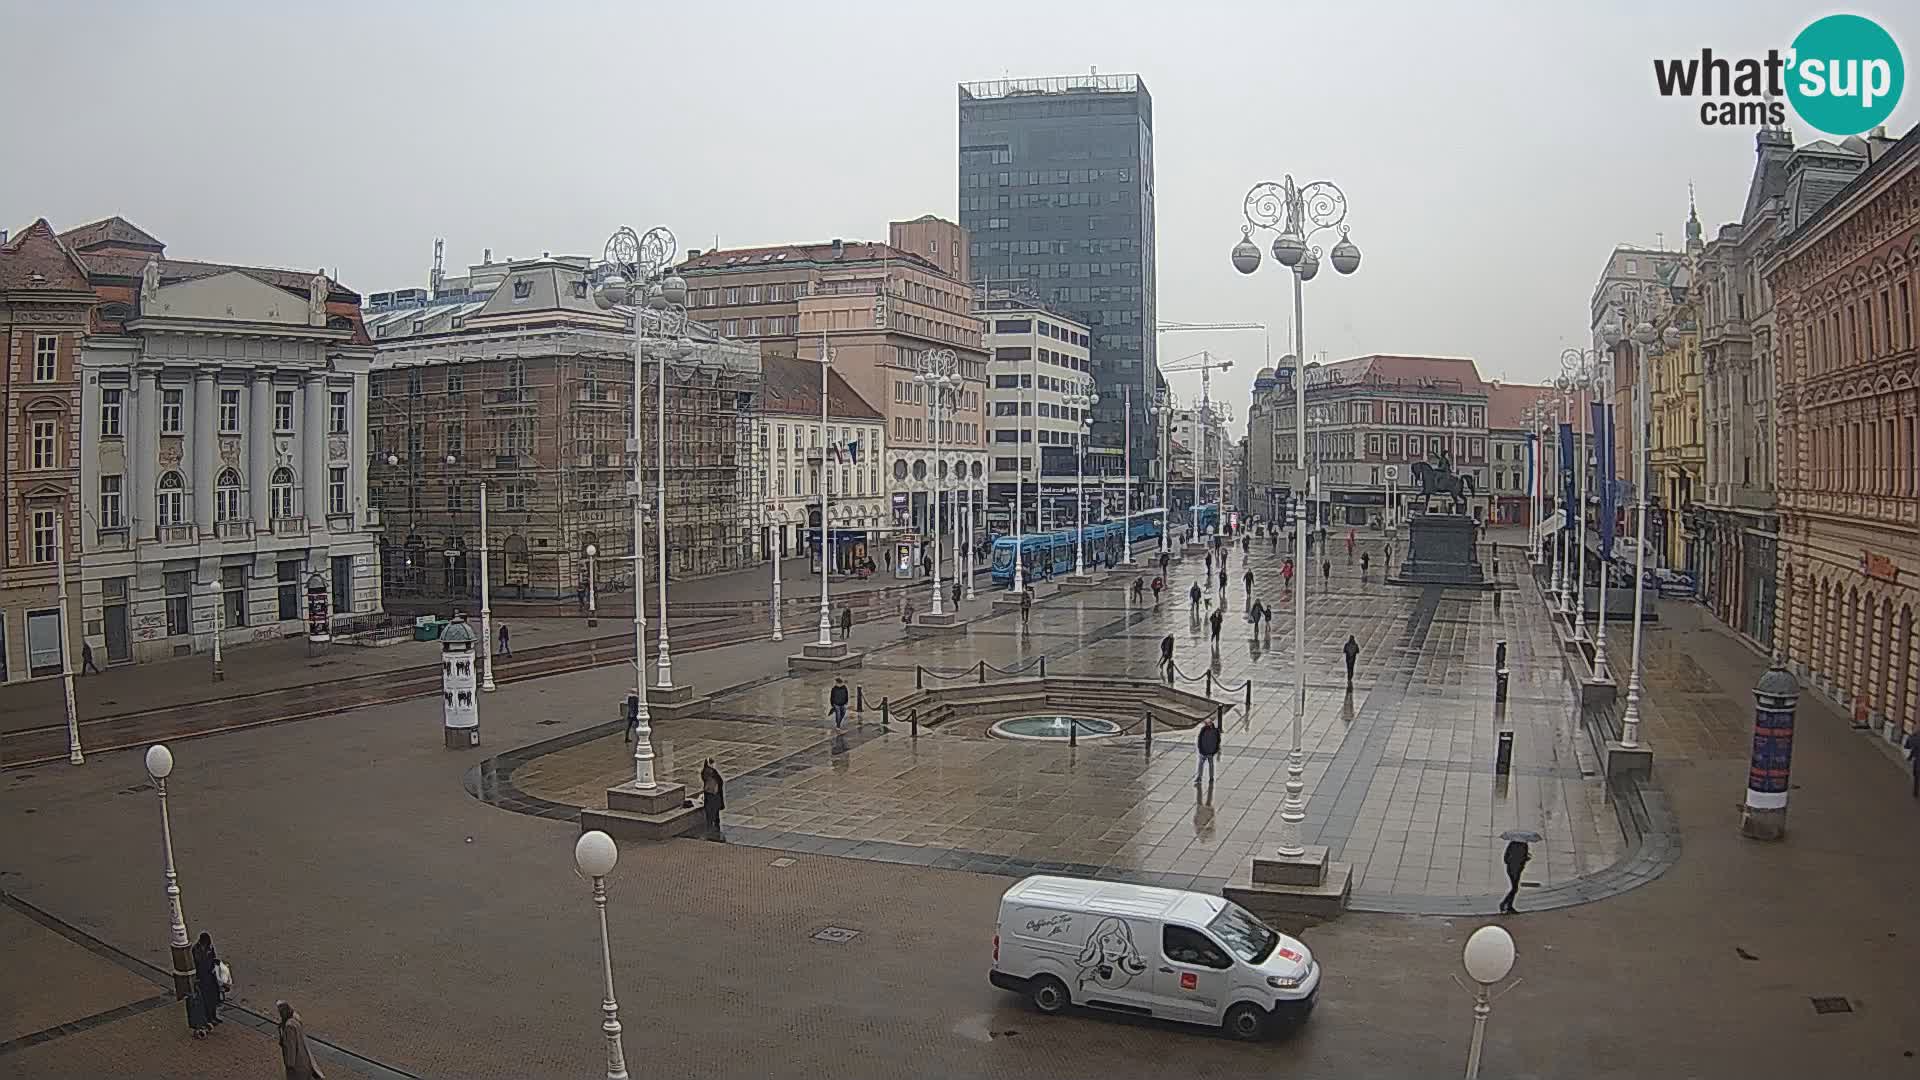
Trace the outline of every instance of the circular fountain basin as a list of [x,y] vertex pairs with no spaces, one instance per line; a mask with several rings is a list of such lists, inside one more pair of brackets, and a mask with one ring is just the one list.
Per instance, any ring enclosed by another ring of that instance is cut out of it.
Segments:
[[1064,743],[1071,739],[1073,725],[1078,724],[1078,740],[1110,738],[1121,733],[1121,726],[1110,721],[1093,718],[1062,715],[1037,715],[1003,720],[991,726],[988,733],[995,737],[1014,740]]

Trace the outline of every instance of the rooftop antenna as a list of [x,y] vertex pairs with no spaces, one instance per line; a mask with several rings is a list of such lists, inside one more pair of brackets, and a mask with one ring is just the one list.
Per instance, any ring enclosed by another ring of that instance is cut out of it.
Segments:
[[430,274],[429,289],[429,300],[437,300],[440,294],[444,277],[443,262],[444,238],[435,238],[434,245],[433,266]]

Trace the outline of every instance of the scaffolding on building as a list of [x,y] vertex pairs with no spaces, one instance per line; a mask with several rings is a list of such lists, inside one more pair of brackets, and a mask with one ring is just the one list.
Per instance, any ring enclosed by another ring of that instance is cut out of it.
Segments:
[[[373,365],[369,429],[371,496],[383,514],[382,573],[391,596],[478,596],[479,486],[487,484],[490,571],[496,599],[550,599],[580,595],[588,576],[586,548],[596,545],[596,591],[610,597],[632,590],[633,340],[631,330],[566,327],[546,329],[505,328],[383,345]],[[692,323],[648,327],[685,337],[691,351],[665,361],[665,498],[668,574],[697,577],[754,563],[760,517],[760,452],[755,435],[761,384],[758,347],[724,339]],[[646,577],[658,578],[659,559],[654,513],[660,482],[660,357],[650,351],[643,364],[638,441],[648,534],[642,542]]]

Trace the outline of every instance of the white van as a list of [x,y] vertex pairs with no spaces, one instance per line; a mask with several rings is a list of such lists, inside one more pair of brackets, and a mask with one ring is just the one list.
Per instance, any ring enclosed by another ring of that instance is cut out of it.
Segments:
[[1031,876],[1015,884],[1003,896],[997,921],[990,981],[997,987],[1025,994],[1041,1013],[1054,1014],[1072,1004],[1224,1027],[1234,1038],[1253,1039],[1263,1035],[1270,1018],[1303,1019],[1315,1005],[1321,970],[1307,948],[1223,897],[1187,891],[1053,876]]

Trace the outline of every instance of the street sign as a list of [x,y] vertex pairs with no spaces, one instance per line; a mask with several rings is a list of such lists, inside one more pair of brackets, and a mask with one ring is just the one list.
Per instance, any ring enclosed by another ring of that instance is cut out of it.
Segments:
[[1394,464],[1388,464],[1384,470],[1384,475],[1387,480],[1393,481],[1397,481],[1399,473],[1399,466]]

